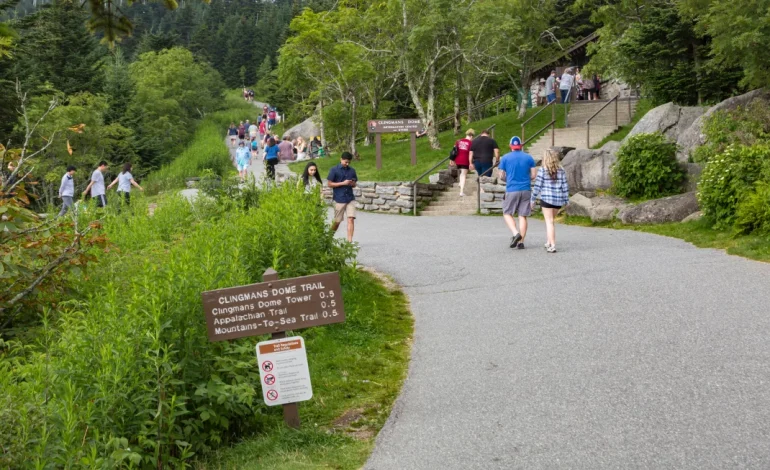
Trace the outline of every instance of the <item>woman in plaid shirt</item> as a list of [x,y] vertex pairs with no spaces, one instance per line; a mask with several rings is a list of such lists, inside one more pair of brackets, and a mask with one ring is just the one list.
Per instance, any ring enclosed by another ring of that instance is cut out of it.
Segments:
[[554,220],[557,213],[561,207],[567,205],[569,201],[569,189],[565,171],[561,166],[558,152],[549,148],[545,153],[542,165],[538,171],[532,191],[531,202],[533,206],[536,200],[540,196],[542,210],[546,224],[547,240],[545,247],[548,253],[556,253],[555,240],[555,229]]

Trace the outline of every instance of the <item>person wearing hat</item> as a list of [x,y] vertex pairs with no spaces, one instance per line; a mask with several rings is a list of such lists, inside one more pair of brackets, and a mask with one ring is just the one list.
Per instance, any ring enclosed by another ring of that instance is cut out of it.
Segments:
[[332,231],[336,232],[343,219],[347,218],[347,238],[348,242],[352,242],[354,230],[354,222],[356,217],[355,206],[355,196],[353,190],[356,187],[357,177],[356,171],[349,165],[353,155],[349,152],[343,152],[340,160],[340,164],[331,168],[327,178],[327,186],[333,190],[333,199],[335,203],[335,208],[334,221],[332,227]]
[[[531,182],[536,176],[535,162],[532,156],[522,151],[522,142],[518,136],[513,136],[509,143],[511,151],[502,157],[498,168],[500,172],[499,178],[506,180],[506,192],[503,203],[503,217],[512,234],[510,248],[524,249],[524,241],[527,231],[527,218],[531,213]],[[515,215],[518,215],[519,226],[517,230]]]
[[548,103],[554,102],[556,99],[556,87],[557,79],[555,70],[552,70],[546,82],[545,86],[547,102]]
[[547,103],[546,92],[546,80],[542,78],[539,81],[537,95],[537,105],[542,106]]

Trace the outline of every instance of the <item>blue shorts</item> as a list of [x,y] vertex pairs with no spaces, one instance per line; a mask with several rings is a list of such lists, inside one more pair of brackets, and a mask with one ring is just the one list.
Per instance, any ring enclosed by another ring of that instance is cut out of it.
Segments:
[[268,121],[268,125],[273,126],[275,125],[276,121],[275,119],[271,119],[269,120]]
[[552,93],[547,95],[547,102],[550,103],[556,101],[556,93]]

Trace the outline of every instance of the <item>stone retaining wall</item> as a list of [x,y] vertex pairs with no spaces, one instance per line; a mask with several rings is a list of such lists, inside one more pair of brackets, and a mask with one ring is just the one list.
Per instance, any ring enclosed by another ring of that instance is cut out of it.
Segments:
[[501,214],[503,202],[506,190],[506,186],[504,181],[500,180],[496,177],[480,177],[481,188],[484,192],[480,195],[481,199],[480,204],[480,214]]
[[[359,181],[353,191],[356,198],[356,208],[374,212],[399,213],[412,213],[413,202],[412,182],[375,182]],[[423,207],[441,192],[447,190],[447,184],[440,182],[434,183],[417,183],[417,202],[419,208]],[[323,197],[328,204],[332,204],[332,189],[325,187],[323,191]]]

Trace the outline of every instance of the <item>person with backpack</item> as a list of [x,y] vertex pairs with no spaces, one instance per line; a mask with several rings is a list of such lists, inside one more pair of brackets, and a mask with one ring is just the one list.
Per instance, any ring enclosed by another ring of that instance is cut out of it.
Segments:
[[265,148],[265,155],[264,159],[266,164],[266,170],[268,178],[275,181],[275,167],[279,161],[279,149],[274,138],[270,137]]
[[545,220],[547,237],[545,248],[548,253],[556,253],[555,234],[555,216],[561,208],[569,203],[569,188],[565,170],[561,166],[558,152],[552,149],[547,149],[542,164],[537,173],[532,191],[530,204],[533,206],[539,196],[541,203],[541,209]]
[[471,146],[476,132],[471,128],[466,130],[465,138],[456,141],[453,150],[455,154],[454,163],[459,172],[460,197],[465,197],[464,188],[467,176],[470,166],[470,158],[469,158]]

